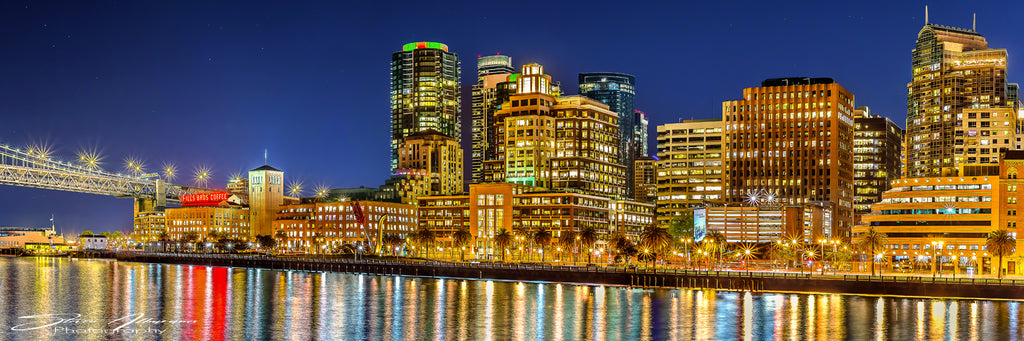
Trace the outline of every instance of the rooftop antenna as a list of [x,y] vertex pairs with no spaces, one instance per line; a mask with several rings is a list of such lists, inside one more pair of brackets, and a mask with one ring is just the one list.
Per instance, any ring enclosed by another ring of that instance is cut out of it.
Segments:
[[972,31],[975,31],[976,33],[976,13],[973,14],[972,27]]
[[925,24],[927,25],[929,22],[928,10],[928,6],[926,4],[925,9]]
[[265,165],[268,165],[268,151],[266,148],[265,151],[264,155],[265,161]]

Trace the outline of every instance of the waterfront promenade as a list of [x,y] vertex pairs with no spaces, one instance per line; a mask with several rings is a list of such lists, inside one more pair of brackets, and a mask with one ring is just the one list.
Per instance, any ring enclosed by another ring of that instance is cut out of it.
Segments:
[[667,269],[631,269],[596,266],[573,266],[513,263],[470,263],[409,259],[362,259],[306,256],[301,257],[254,255],[167,253],[153,253],[128,251],[111,254],[119,261],[198,265],[206,266],[244,267],[306,271],[328,271],[387,275],[528,281],[612,285],[646,288],[677,288],[777,292],[829,293],[846,294],[997,299],[1024,299],[1024,279],[954,278],[923,276],[872,276],[866,275],[741,271],[710,271]]

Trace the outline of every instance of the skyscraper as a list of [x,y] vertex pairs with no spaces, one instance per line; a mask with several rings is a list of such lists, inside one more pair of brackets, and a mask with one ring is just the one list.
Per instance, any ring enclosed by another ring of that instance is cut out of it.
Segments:
[[908,86],[906,134],[907,144],[907,177],[955,176],[958,172],[954,153],[955,129],[962,124],[963,109],[976,108],[986,108],[1007,105],[1006,70],[1007,53],[1005,49],[989,49],[984,37],[975,31],[932,24],[926,24],[919,33],[916,45],[912,52],[912,79]]
[[860,221],[860,216],[870,212],[871,206],[881,200],[883,192],[890,189],[892,181],[899,179],[901,170],[902,144],[904,137],[904,130],[886,117],[871,115],[868,106],[857,107],[854,113],[854,120],[855,124],[854,133],[854,209],[856,221]]
[[634,116],[634,123],[633,143],[636,151],[635,158],[638,159],[645,157],[650,156],[648,148],[648,125],[649,123],[645,113],[636,109]]
[[398,167],[398,147],[406,136],[423,130],[434,129],[445,135],[461,141],[461,131],[460,114],[461,110],[460,69],[460,62],[457,54],[449,52],[448,45],[434,42],[417,42],[404,45],[402,51],[393,53],[391,65],[391,89],[392,127],[391,150],[392,154],[391,167],[393,173]]
[[478,57],[477,66],[477,82],[472,89],[472,162],[471,167],[472,183],[479,183],[483,181],[483,161],[494,158],[492,146],[494,142],[494,115],[497,108],[503,101],[507,100],[507,96],[498,96],[502,93],[498,90],[498,84],[506,82],[514,70],[509,56],[494,55]]
[[854,96],[830,78],[781,78],[762,81],[761,87],[744,89],[742,100],[723,102],[724,141],[726,200],[735,203],[741,203],[769,198],[783,205],[814,204],[831,208],[833,225],[828,230],[816,231],[812,237],[847,238],[853,219],[853,127]]
[[582,73],[578,75],[579,85],[579,94],[601,102],[609,106],[609,110],[618,113],[619,119],[619,163],[627,168],[627,195],[632,196],[634,175],[633,174],[633,163],[638,154],[633,134],[637,130],[635,118],[635,77],[629,74],[606,72],[598,72],[596,73]]
[[694,208],[723,203],[723,119],[711,119],[688,120],[678,123],[671,123],[657,126],[657,182],[657,217],[659,226],[663,226],[685,214]]

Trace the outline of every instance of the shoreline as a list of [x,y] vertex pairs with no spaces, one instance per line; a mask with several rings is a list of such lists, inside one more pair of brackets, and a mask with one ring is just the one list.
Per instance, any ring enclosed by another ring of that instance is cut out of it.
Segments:
[[1024,300],[1024,280],[1007,280],[960,278],[956,279],[902,276],[835,275],[718,271],[625,269],[598,267],[570,267],[554,265],[536,265],[484,263],[459,263],[438,261],[392,260],[249,256],[214,254],[178,254],[127,252],[120,252],[104,258],[132,262],[249,268],[280,270],[344,272],[358,274],[411,276],[418,277],[556,283],[575,285],[610,285],[644,289],[680,289],[742,291],[779,293],[830,294],[924,298]]

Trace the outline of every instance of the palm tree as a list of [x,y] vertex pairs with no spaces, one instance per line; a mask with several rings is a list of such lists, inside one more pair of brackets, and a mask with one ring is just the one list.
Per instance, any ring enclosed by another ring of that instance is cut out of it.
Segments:
[[[655,252],[656,255],[660,255],[664,259],[665,250],[670,247],[674,238],[672,236],[667,230],[656,226],[657,225],[650,225],[643,230],[642,230],[639,236],[641,245],[643,245],[645,249],[649,249]],[[657,257],[651,257],[651,266],[654,267],[654,259]]]
[[436,242],[435,233],[431,230],[425,227],[420,227],[413,235],[415,242],[420,249],[426,251],[426,255],[425,257],[429,258],[429,250],[432,245]]
[[997,268],[998,274],[998,278],[1002,279],[1003,273],[1003,255],[1013,254],[1016,242],[1013,236],[1012,237],[1006,229],[999,229],[989,233],[986,240],[986,248],[988,252],[999,257],[999,264]]
[[452,234],[452,239],[453,247],[459,248],[460,252],[460,257],[463,262],[465,261],[465,248],[472,243],[473,236],[469,229],[465,227],[461,227]]
[[624,256],[632,256],[630,253],[636,253],[631,251],[635,251],[635,248],[632,243],[625,234],[620,231],[610,237],[608,241],[610,249],[614,249],[617,255],[622,256],[626,259],[628,264],[628,257]]
[[[268,250],[272,250],[276,247],[277,243],[273,237],[269,235],[257,235],[256,240],[259,246]],[[281,234],[281,231],[277,232]]]
[[508,247],[512,244],[513,240],[513,236],[510,232],[503,228],[494,236],[494,241],[496,245],[501,251],[501,255],[503,263],[505,260],[505,256]]
[[541,247],[542,260],[540,261],[545,262],[545,251],[547,247],[552,241],[552,235],[548,230],[542,227],[534,233],[533,238],[533,242],[537,244]]
[[391,252],[393,256],[397,256],[397,250],[401,245],[405,243],[405,239],[401,236],[397,234],[390,233],[382,236],[382,244],[386,245]]
[[562,249],[562,252],[567,252],[574,255],[573,261],[575,264],[575,253],[573,249],[575,248],[579,240],[578,233],[572,230],[568,230],[562,232],[557,241],[557,245]]
[[707,234],[706,238],[703,241],[702,245],[705,251],[712,253],[715,257],[715,265],[719,262],[723,251],[727,249],[727,240],[725,236],[719,232],[715,231]]
[[[598,239],[598,234],[596,229],[592,226],[588,226],[580,230],[578,234],[580,248],[589,250],[593,248]],[[592,250],[587,252],[588,258],[588,263],[592,263],[591,257],[593,254]]]
[[523,252],[522,252],[524,245],[522,244],[532,242],[532,235],[529,230],[524,227],[513,227],[513,235],[517,242],[519,250],[519,259],[522,260]]
[[874,227],[870,227],[869,230],[864,233],[860,242],[860,248],[869,251],[869,256],[871,263],[871,268],[872,276],[875,276],[875,254],[876,250],[881,249],[888,244],[887,234],[878,232]]

